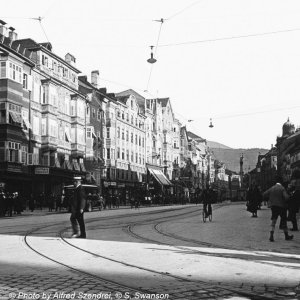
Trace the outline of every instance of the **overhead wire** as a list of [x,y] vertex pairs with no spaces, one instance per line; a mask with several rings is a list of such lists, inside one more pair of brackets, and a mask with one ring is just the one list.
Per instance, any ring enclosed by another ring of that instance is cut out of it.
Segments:
[[224,37],[209,39],[198,40],[192,41],[180,42],[176,43],[162,44],[157,47],[163,47],[178,46],[203,43],[216,42],[221,41],[238,39],[256,37],[263,36],[272,35],[290,32],[300,31],[300,28],[296,27],[298,28],[294,28],[279,30],[266,32],[249,34],[232,36]]
[[182,13],[188,9],[194,6],[203,1],[204,0],[199,0],[197,1],[196,1],[180,10],[169,17],[165,19],[167,20],[170,20]]
[[[163,17],[160,21],[160,25],[157,41],[154,53],[154,56],[158,55],[157,54],[158,45],[161,33],[163,22],[164,24],[164,20]],[[146,91],[148,91],[150,81],[152,74],[154,64],[151,64],[149,77],[148,78],[147,86],[146,87]]]

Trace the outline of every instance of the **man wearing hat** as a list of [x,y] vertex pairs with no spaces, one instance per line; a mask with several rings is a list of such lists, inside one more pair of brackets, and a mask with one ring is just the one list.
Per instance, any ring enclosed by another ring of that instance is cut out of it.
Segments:
[[[81,177],[74,177],[74,185],[75,187],[74,192],[73,199],[71,199],[71,215],[70,220],[72,225],[73,233],[72,238],[86,238],[86,235],[84,219],[84,211],[86,204],[86,197],[85,192],[81,184]],[[78,224],[80,229],[80,233],[79,235]]]

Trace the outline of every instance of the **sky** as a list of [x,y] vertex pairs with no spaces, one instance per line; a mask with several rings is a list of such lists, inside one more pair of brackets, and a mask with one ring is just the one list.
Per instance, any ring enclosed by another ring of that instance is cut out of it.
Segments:
[[[77,68],[85,75],[89,77],[92,70],[100,70],[100,86],[107,88],[108,92],[119,92],[131,88],[147,98],[162,97],[170,97],[174,114],[188,129],[206,139],[219,142],[233,148],[263,148],[270,149],[271,144],[276,144],[276,137],[282,133],[282,125],[289,119],[297,127],[300,123],[300,1],[296,0],[172,0],[66,0],[62,1],[56,0],[43,1],[39,0],[5,0],[5,10],[1,9],[0,18],[16,29],[19,38],[31,38],[38,42],[50,41],[53,47],[53,52],[62,57],[69,52],[76,57]],[[157,63],[148,64],[151,44]],[[43,17],[41,22],[33,18]],[[209,127],[211,118],[214,128]]]

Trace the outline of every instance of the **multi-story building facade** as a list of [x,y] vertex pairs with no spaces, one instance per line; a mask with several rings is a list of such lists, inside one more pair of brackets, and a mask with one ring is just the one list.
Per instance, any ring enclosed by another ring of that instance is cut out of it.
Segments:
[[282,136],[277,137],[276,149],[277,147],[277,160],[278,174],[282,176],[284,182],[288,182],[291,180],[292,176],[295,171],[300,169],[300,129],[295,130],[295,126],[291,123],[289,119],[282,125]]
[[[7,50],[1,54],[1,70],[2,86],[8,90],[3,93],[1,99],[3,111],[2,116],[4,134],[3,139],[3,149],[5,154],[2,158],[6,164],[12,163],[16,166],[10,169],[19,174],[29,175],[31,184],[27,185],[22,194],[37,193],[48,193],[61,194],[63,185],[71,181],[75,173],[81,175],[85,172],[83,160],[85,145],[85,114],[86,100],[84,96],[78,92],[78,75],[79,71],[75,66],[75,59],[71,54],[66,55],[65,60],[54,54],[50,43],[37,43],[31,39],[17,40],[15,35],[11,34],[11,38],[1,37],[1,46]],[[17,133],[22,136],[23,141],[14,138]]]
[[99,71],[92,71],[91,76],[91,82],[87,81],[87,76],[79,76],[79,91],[89,99],[89,102],[86,108],[86,140],[84,160],[87,173],[87,181],[97,184],[102,190],[102,179],[106,177],[105,169],[104,146],[104,138],[106,131],[104,131],[105,121],[105,105],[108,101],[109,95],[106,94],[105,89],[99,89]]
[[145,116],[142,109],[139,104],[138,95],[131,90],[116,94],[117,107],[116,110],[116,173],[117,185],[121,188],[128,194],[132,193],[137,187],[141,187],[146,181],[146,151]]
[[[171,103],[169,98],[158,98],[157,101],[161,106],[162,112],[161,116],[162,118],[161,122],[162,128],[162,159],[165,175],[170,179],[172,178],[173,166],[173,157],[174,153],[173,142],[173,133],[174,115],[172,109]],[[157,132],[161,135],[160,131]],[[160,125],[159,121],[158,126]]]

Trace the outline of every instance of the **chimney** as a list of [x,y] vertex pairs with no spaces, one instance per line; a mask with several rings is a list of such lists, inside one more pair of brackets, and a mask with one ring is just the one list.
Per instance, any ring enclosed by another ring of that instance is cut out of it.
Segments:
[[99,70],[94,70],[96,71],[92,71],[91,74],[91,83],[95,88],[99,88]]
[[76,60],[74,56],[72,54],[68,53],[65,55],[65,61],[71,65],[75,67],[76,67]]
[[7,23],[2,20],[0,20],[0,34],[1,34],[6,37],[7,37],[7,27],[5,27],[6,24]]
[[9,31],[10,29],[9,34],[9,38],[13,41],[17,40],[17,33],[15,32],[15,28],[11,27],[9,27]]

